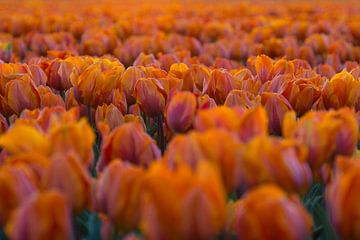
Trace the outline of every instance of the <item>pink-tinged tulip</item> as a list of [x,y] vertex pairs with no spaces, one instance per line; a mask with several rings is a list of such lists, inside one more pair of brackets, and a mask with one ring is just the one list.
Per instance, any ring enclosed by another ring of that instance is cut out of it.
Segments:
[[267,81],[271,80],[272,75],[271,70],[272,72],[273,64],[271,58],[270,58],[265,55],[261,55],[256,57],[254,65],[255,65],[255,69],[257,76],[261,81],[263,83]]
[[234,77],[227,71],[223,69],[216,69],[211,72],[211,75],[207,91],[210,97],[214,98],[217,104],[223,104],[229,92],[233,89],[237,88],[237,85]]
[[[240,185],[240,173],[239,162],[238,160],[241,155],[243,150],[243,146],[234,135],[223,130],[215,129],[217,130],[210,130],[202,133],[195,131],[193,131],[185,135],[177,135],[172,139],[167,148],[162,159],[163,162],[172,169],[176,169],[177,165],[181,164],[185,164],[189,166],[193,169],[195,169],[201,161],[205,160],[215,165],[219,169],[224,184],[228,193],[232,193],[233,191],[237,190]],[[218,144],[219,141],[223,144]]]
[[325,107],[328,109],[332,108],[337,109],[343,107],[356,107],[360,97],[360,81],[356,80],[351,74],[345,70],[333,76],[330,80],[326,82],[323,88],[322,95]]
[[282,94],[288,100],[298,116],[301,116],[311,109],[315,102],[319,99],[321,92],[318,86],[309,81],[305,79],[299,79],[287,83],[286,87]]
[[171,65],[175,63],[179,63],[180,62],[178,58],[175,54],[163,54],[158,58],[161,65],[161,68],[168,72],[170,69]]
[[259,106],[259,107],[252,108],[244,112],[239,119],[238,136],[241,141],[246,142],[248,141],[256,136],[260,136],[267,135],[268,133],[268,129],[269,121],[265,109]]
[[61,97],[61,96],[54,93],[49,87],[39,86],[38,88],[38,92],[40,96],[41,100],[41,108],[48,107],[53,107],[58,106],[65,107],[65,105],[64,101]]
[[49,152],[50,145],[46,136],[37,129],[31,125],[23,124],[20,122],[12,125],[6,133],[0,136],[0,146],[9,153],[13,155],[29,152],[33,152],[40,153],[46,156]]
[[173,132],[184,132],[190,128],[192,124],[195,115],[196,109],[196,97],[190,92],[180,92],[173,96],[167,108],[166,113],[166,120],[168,125]]
[[177,78],[182,79],[184,79],[183,78],[187,71],[188,73],[189,67],[184,63],[176,63],[172,64],[168,73],[170,75]]
[[124,117],[120,110],[114,105],[113,104],[107,105],[103,104],[105,105],[99,106],[97,108],[95,114],[95,121],[97,126],[101,123],[102,123],[106,124],[109,128],[110,131],[117,127],[118,126],[124,123]]
[[125,94],[127,103],[130,105],[134,104],[137,100],[132,96],[134,91],[135,85],[138,79],[143,78],[146,76],[144,71],[142,67],[138,66],[131,66],[124,71],[120,79],[120,86],[118,82],[118,88],[120,88],[122,92],[126,93]]
[[207,92],[207,88],[210,80],[210,71],[206,66],[200,65],[195,64],[190,67],[189,70],[184,73],[183,80],[183,90],[186,90],[195,92],[195,90],[199,91],[201,93]]
[[96,209],[106,214],[114,225],[122,232],[128,232],[137,228],[140,218],[140,197],[142,189],[141,188],[142,179],[144,172],[142,168],[126,163],[122,162],[119,160],[114,160],[109,164],[101,174],[96,185]]
[[57,90],[62,91],[68,90],[68,89],[72,87],[71,80],[70,82],[70,77],[72,70],[76,67],[72,63],[72,62],[68,60],[54,59],[49,65],[46,69],[46,71],[48,78],[47,85]]
[[156,60],[153,54],[148,54],[141,53],[135,60],[133,64],[133,66],[147,66],[160,67],[160,62]]
[[81,119],[80,121],[76,122],[65,122],[57,124],[54,127],[50,129],[49,136],[49,141],[51,144],[51,154],[59,153],[63,154],[68,153],[75,153],[82,163],[86,166],[90,166],[93,159],[93,144],[95,140],[95,135],[92,129],[88,123],[85,119]]
[[319,112],[309,112],[300,118],[298,122],[295,122],[294,116],[287,115],[284,124],[284,136],[294,138],[307,146],[309,150],[308,161],[313,170],[319,170],[324,163],[331,163],[335,155],[342,155],[351,156],[354,152],[356,148],[358,137],[358,126],[355,114],[349,109],[341,109],[337,111]]
[[282,95],[275,93],[270,93],[266,92],[261,94],[261,102],[267,113],[269,120],[269,128],[271,133],[274,133],[280,135],[281,133],[282,126],[285,113],[292,110],[292,108],[290,104],[286,98]]
[[218,107],[214,99],[205,94],[206,95],[198,96],[197,99],[197,103],[198,109],[210,109]]
[[[266,182],[274,182],[286,190],[292,192],[304,193],[308,188],[312,182],[312,175],[311,170],[307,161],[307,150],[305,146],[297,143],[292,140],[278,140],[280,139],[264,136],[256,137],[249,141],[244,147],[246,150],[243,155],[239,160],[240,164],[241,180],[243,187],[247,188]],[[261,147],[262,151],[258,151]]]
[[312,220],[311,216],[302,205],[299,198],[295,196],[289,196],[278,187],[275,185],[263,185],[247,193],[244,198],[237,201],[236,211],[233,222],[233,227],[234,231],[237,235],[238,239],[251,240],[249,239],[256,240],[264,239],[273,240],[277,239],[296,240],[305,239],[311,236]]
[[164,165],[160,163],[154,163],[144,177],[142,188],[142,214],[140,227],[144,233],[147,239],[210,239],[215,237],[221,229],[225,220],[225,193],[218,173],[215,168],[205,161],[201,161],[194,171],[185,165],[179,165],[175,171],[171,171]]
[[107,136],[103,140],[101,149],[101,153],[98,166],[97,166],[100,171],[114,159],[118,158],[124,161],[133,163],[138,165],[147,166],[153,161],[160,157],[160,152],[153,139],[148,135],[144,131],[143,127],[139,123],[133,122],[129,122],[131,123],[126,123],[116,128]]
[[2,94],[6,93],[5,92],[5,86],[10,80],[17,79],[24,75],[29,74],[30,71],[27,65],[26,64],[10,63],[9,64],[1,63],[0,66],[0,89]]
[[125,94],[118,89],[116,89],[115,88],[114,93],[112,100],[112,104],[116,106],[121,112],[122,114],[126,114],[127,112],[127,102]]
[[114,90],[121,75],[124,69],[124,67],[121,63],[107,59],[98,60],[86,68],[77,78],[75,76],[72,83],[75,87],[75,95],[80,102],[86,105],[95,107],[102,104],[106,103],[110,103],[112,99],[114,94]]
[[142,110],[147,116],[152,117],[156,117],[160,115],[164,112],[166,102],[166,98],[167,94],[165,90],[158,80],[151,78],[141,78],[136,82],[135,89],[133,95],[135,97],[136,101],[140,106]]
[[4,165],[0,167],[0,222],[0,226],[4,226],[9,219],[12,211],[26,200],[29,196],[37,191],[38,182],[36,182],[36,178],[31,169],[24,164],[20,164],[16,166],[8,165]]
[[6,103],[8,107],[14,114],[18,115],[25,109],[34,109],[40,107],[41,101],[40,95],[39,95],[38,91],[32,81],[29,77],[25,75],[26,76],[9,81],[5,86],[5,91],[4,96],[1,96],[1,100]]
[[31,73],[32,78],[36,86],[40,86],[41,85],[45,86],[48,80],[47,77],[46,73],[42,70],[40,66],[33,64],[32,64],[28,66]]
[[76,212],[80,212],[85,209],[90,207],[91,205],[90,201],[91,197],[91,179],[87,170],[83,165],[81,161],[77,157],[77,155],[71,154],[56,154],[51,157],[51,162],[45,174],[43,179],[43,183],[46,189],[55,189],[62,193],[66,198],[71,208]]
[[360,198],[359,188],[360,186],[360,170],[359,159],[354,159],[343,157],[338,157],[335,169],[335,176],[326,189],[326,202],[329,215],[332,225],[342,239],[359,239],[359,229],[357,223],[359,220],[359,209],[358,202]]
[[11,222],[7,225],[6,230],[11,239],[17,240],[24,239],[30,239],[32,240],[39,239],[43,240],[48,239],[60,240],[61,239],[73,239],[72,227],[70,210],[64,197],[59,193],[55,191],[50,191],[42,193],[35,194],[24,202],[18,209],[12,218]]
[[226,98],[224,105],[229,107],[233,107],[237,106],[241,107],[250,108],[260,105],[260,98],[259,96],[255,97],[255,95],[250,92],[236,89],[234,89],[230,91]]

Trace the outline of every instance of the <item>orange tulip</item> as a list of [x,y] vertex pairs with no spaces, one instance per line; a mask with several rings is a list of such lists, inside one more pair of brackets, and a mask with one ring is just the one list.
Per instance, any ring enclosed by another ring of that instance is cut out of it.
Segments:
[[[291,140],[281,140],[270,137],[263,136],[254,138],[243,148],[247,150],[243,154],[243,155],[239,160],[239,164],[241,178],[241,182],[245,188],[260,184],[264,182],[274,182],[288,191],[293,191],[303,193],[306,191],[312,182],[312,177],[311,170],[307,162],[307,151],[306,147]],[[263,149],[260,152],[259,149]]]
[[211,76],[207,92],[209,93],[209,96],[215,99],[216,103],[220,104],[224,103],[225,100],[229,92],[233,89],[237,88],[237,85],[234,77],[230,73],[223,69],[216,69],[211,72]]
[[161,115],[164,111],[166,102],[166,98],[167,94],[165,90],[158,80],[151,78],[141,78],[136,82],[135,89],[133,95],[135,97],[136,101],[140,106],[142,110],[147,116],[151,117],[155,117]]
[[134,99],[133,94],[135,86],[137,80],[146,76],[144,71],[142,67],[138,66],[131,66],[124,71],[120,79],[120,87],[118,82],[118,86],[121,90],[121,91],[125,93],[127,102],[130,105],[134,104],[136,100]]
[[[2,102],[6,104],[13,114],[19,115],[25,109],[34,109],[40,107],[41,99],[39,94],[33,82],[28,76],[24,75],[23,77],[11,80],[5,86],[5,92],[3,96],[0,96]],[[4,113],[7,116],[12,115],[7,112]]]
[[56,240],[69,239],[73,238],[71,223],[71,215],[65,199],[61,194],[55,191],[49,191],[39,194],[35,194],[24,202],[19,208],[6,228],[6,231],[10,238],[15,240],[24,239],[24,238],[33,240],[38,239],[52,239]]
[[46,189],[55,189],[62,193],[66,198],[70,206],[74,211],[78,213],[87,208],[91,206],[90,202],[91,192],[91,182],[89,174],[86,168],[82,164],[82,163],[77,157],[77,155],[71,154],[56,154],[51,157],[51,161],[49,166],[44,175],[43,182]]
[[47,107],[60,106],[65,107],[65,104],[61,96],[54,93],[52,91],[49,87],[39,86],[38,88],[38,92],[40,96],[41,100],[41,108]]
[[100,171],[114,159],[118,158],[125,161],[140,165],[147,166],[153,161],[159,157],[160,157],[160,151],[151,137],[144,132],[144,130],[140,124],[135,122],[130,122],[122,125],[116,128],[107,136],[103,140],[101,150],[101,154],[99,159],[99,163],[97,167]]
[[340,154],[349,156],[353,154],[357,145],[358,135],[358,127],[355,115],[350,109],[342,109],[337,111],[319,112],[309,112],[299,119],[299,120],[296,124],[294,117],[290,113],[285,117],[284,124],[284,136],[294,138],[307,146],[309,150],[308,161],[313,170],[317,170],[326,162],[330,163],[335,155]]
[[274,185],[264,185],[248,192],[243,199],[237,201],[237,207],[233,223],[233,228],[237,235],[238,239],[266,239],[270,240],[275,239],[284,239],[288,240],[305,239],[311,236],[312,219],[310,215],[301,204],[300,199],[293,197],[289,197],[278,187]]
[[193,64],[189,69],[189,70],[184,73],[183,80],[183,90],[187,90],[192,91],[196,90],[200,92],[200,93],[204,93],[208,90],[207,89],[210,79],[210,70],[206,67],[202,65]]
[[46,72],[48,77],[47,85],[57,90],[62,91],[66,90],[72,87],[72,85],[70,79],[70,75],[72,71],[75,66],[73,65],[71,61],[67,60],[55,59],[54,60],[50,62],[49,66],[46,68]]
[[179,92],[173,96],[167,108],[166,113],[166,120],[168,125],[173,132],[184,132],[190,128],[192,124],[195,115],[196,109],[196,97],[192,93],[188,92]]
[[325,83],[322,93],[324,104],[327,109],[333,108],[337,109],[343,107],[355,107],[360,97],[360,81],[356,80],[351,74],[345,70],[333,76],[329,81]]
[[56,125],[50,130],[49,135],[49,141],[51,144],[51,154],[60,153],[62,154],[67,153],[73,153],[77,155],[81,161],[85,166],[90,166],[93,159],[93,144],[95,140],[95,135],[92,129],[86,120],[84,119],[77,122],[68,122],[60,123]]
[[218,174],[213,167],[202,160],[194,173],[187,166],[179,165],[176,171],[172,172],[161,163],[154,163],[144,177],[143,186],[142,210],[141,227],[147,239],[209,239],[214,237],[220,230],[224,224],[225,210],[225,194]]
[[88,106],[93,106],[95,107],[104,103],[110,103],[114,94],[114,90],[121,75],[124,69],[123,65],[121,63],[107,59],[98,60],[86,68],[77,78],[73,79],[73,85],[75,86],[76,94],[80,102]]
[[124,117],[118,108],[113,105],[114,104],[107,105],[103,104],[105,105],[99,106],[97,108],[95,114],[95,121],[97,125],[97,126],[101,123],[102,123],[106,124],[109,128],[110,132],[112,130],[118,126],[124,123]]
[[0,222],[0,226],[4,226],[8,221],[13,210],[25,201],[30,195],[34,193],[38,190],[37,185],[36,179],[30,168],[28,168],[25,164],[21,164],[16,166],[6,165],[0,167]]
[[237,106],[249,108],[254,107],[258,105],[260,105],[260,98],[259,96],[255,97],[251,92],[235,89],[234,89],[230,91],[225,100],[224,105],[229,107],[233,107]]
[[276,134],[280,135],[282,127],[284,116],[287,112],[292,110],[292,107],[286,98],[282,95],[275,93],[270,93],[266,92],[261,94],[261,102],[265,109],[267,113],[269,120],[269,126],[270,132]]
[[332,224],[341,238],[342,239],[359,239],[359,226],[356,224],[359,220],[359,208],[357,203],[360,198],[359,188],[360,184],[359,180],[360,178],[360,170],[359,159],[350,159],[343,157],[339,157],[336,162],[335,176],[326,189],[326,200],[329,216]]
[[102,212],[108,215],[113,224],[115,224],[121,232],[127,232],[136,229],[140,220],[140,198],[142,177],[144,173],[140,167],[133,166],[127,163],[124,163],[119,160],[114,160],[107,166],[100,176],[97,183],[96,201],[97,209]]

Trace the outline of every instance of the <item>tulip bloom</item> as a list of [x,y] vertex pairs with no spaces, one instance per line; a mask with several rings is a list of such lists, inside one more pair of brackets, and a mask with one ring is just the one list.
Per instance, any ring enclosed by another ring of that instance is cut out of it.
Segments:
[[102,123],[106,124],[109,128],[110,131],[117,127],[118,126],[124,123],[124,117],[119,109],[112,104],[108,105],[103,104],[105,105],[99,106],[97,108],[95,114],[95,120],[97,127],[101,123]]
[[193,64],[189,69],[189,70],[184,73],[183,80],[183,90],[195,91],[196,90],[201,93],[205,93],[207,90],[210,79],[210,70],[206,67],[202,65]]
[[195,115],[196,109],[196,97],[192,93],[188,92],[180,92],[173,96],[167,108],[166,113],[166,120],[168,125],[173,132],[184,132],[190,128],[192,124]]
[[79,213],[86,208],[90,207],[91,189],[91,182],[89,174],[87,170],[83,165],[81,161],[77,157],[77,155],[71,154],[56,154],[51,157],[51,161],[49,166],[44,175],[43,182],[46,189],[55,189],[62,193],[66,198],[71,207],[75,212]]
[[26,124],[19,123],[15,123],[6,133],[0,136],[0,146],[4,149],[9,153],[15,155],[27,152],[35,152],[47,155],[49,152],[50,145],[46,137],[40,132],[36,128]]
[[140,221],[140,200],[142,176],[145,174],[142,168],[126,163],[122,162],[119,160],[114,160],[109,164],[101,174],[96,185],[96,208],[100,211],[108,215],[113,224],[114,224],[123,232],[127,232],[135,229]]
[[234,77],[230,73],[223,69],[216,69],[211,72],[211,76],[207,92],[209,93],[209,96],[215,99],[216,103],[220,104],[224,103],[225,100],[229,92],[233,89],[237,88],[237,85]]
[[239,239],[247,240],[248,239],[264,239],[273,240],[277,239],[296,240],[305,239],[311,236],[312,220],[311,216],[301,204],[300,199],[293,197],[288,197],[280,188],[275,185],[264,185],[248,192],[243,199],[238,200],[235,214],[233,222],[233,228]]
[[325,107],[328,109],[332,108],[337,109],[343,107],[355,107],[360,97],[360,81],[356,80],[351,74],[345,70],[333,76],[329,81],[325,83],[324,88],[322,92],[322,95]]
[[140,106],[142,110],[147,116],[152,117],[156,117],[160,115],[164,112],[166,101],[167,94],[165,90],[158,80],[151,78],[141,78],[136,82],[135,89],[133,95],[135,97],[136,101]]
[[62,91],[67,90],[72,87],[71,81],[70,80],[70,76],[72,71],[75,66],[73,65],[71,61],[68,60],[54,59],[49,65],[46,69],[46,71],[48,78],[47,85],[57,90]]
[[95,135],[92,129],[85,119],[83,119],[77,122],[60,123],[54,126],[50,131],[49,136],[49,140],[51,144],[51,154],[60,153],[75,153],[79,158],[85,166],[90,166],[93,159],[93,144],[95,140]]
[[[312,182],[312,176],[310,167],[307,161],[307,154],[306,147],[291,140],[281,140],[270,137],[262,136],[254,138],[250,141],[244,147],[246,150],[241,158],[239,158],[239,166],[241,178],[240,182],[247,188],[266,182],[274,182],[288,191],[293,191],[303,193],[306,191]],[[259,149],[263,149],[260,152]]]
[[360,170],[359,159],[351,159],[343,157],[339,157],[336,162],[335,174],[334,178],[330,183],[326,189],[326,200],[329,216],[332,224],[341,238],[344,239],[359,239],[359,228],[357,224],[360,218],[359,212],[358,201],[360,198],[359,187],[360,189]]
[[131,66],[124,71],[120,79],[120,83],[118,83],[118,88],[120,88],[122,92],[124,92],[126,97],[127,103],[130,105],[134,104],[136,101],[133,96],[132,97],[134,91],[135,85],[138,79],[146,77],[145,73],[142,67],[138,66]]
[[260,97],[255,97],[251,92],[235,89],[234,89],[230,91],[225,100],[224,105],[230,107],[240,106],[241,107],[250,108],[260,105]]
[[21,164],[16,166],[9,165],[5,165],[0,167],[0,195],[2,196],[0,199],[0,226],[4,226],[9,219],[12,211],[26,200],[30,195],[34,193],[38,190],[37,185],[36,178],[31,169],[24,164]]
[[25,239],[53,239],[57,240],[64,239],[73,239],[70,210],[68,207],[65,198],[59,193],[55,191],[49,191],[43,193],[35,194],[24,202],[18,209],[10,222],[6,227],[6,231],[10,238],[16,240]]
[[204,161],[201,161],[194,173],[186,165],[179,165],[176,171],[170,171],[167,167],[160,163],[154,163],[144,177],[143,183],[142,212],[141,222],[140,226],[144,233],[147,239],[210,239],[215,237],[222,227],[224,223],[225,211],[225,193],[218,174],[216,170],[209,164]]
[[[1,96],[1,101],[6,104],[13,114],[19,115],[25,109],[34,109],[40,107],[41,100],[40,96],[36,87],[30,78],[26,76],[9,81],[5,86],[5,92],[3,96]],[[10,114],[3,113],[8,116]]]
[[118,158],[125,161],[140,165],[147,166],[153,161],[159,157],[160,157],[160,151],[154,141],[150,136],[145,133],[141,125],[135,122],[130,122],[122,125],[116,128],[107,136],[103,140],[101,150],[101,154],[99,159],[99,163],[97,167],[100,171],[114,159]]
[[292,107],[286,98],[280,94],[272,93],[264,92],[266,93],[261,94],[261,102],[265,109],[267,113],[269,120],[269,126],[270,132],[276,134],[280,135],[281,133],[282,126],[285,113],[292,110]]
[[65,107],[65,104],[61,96],[54,93],[52,91],[49,87],[39,86],[38,88],[38,92],[40,96],[41,100],[41,108],[47,107],[60,106]]
[[73,84],[75,87],[75,91],[78,98],[80,102],[88,106],[93,106],[95,107],[104,103],[110,103],[112,99],[117,82],[121,75],[124,69],[123,65],[117,62],[113,62],[107,59],[102,59],[94,63],[89,66],[79,75],[77,79],[73,79]]

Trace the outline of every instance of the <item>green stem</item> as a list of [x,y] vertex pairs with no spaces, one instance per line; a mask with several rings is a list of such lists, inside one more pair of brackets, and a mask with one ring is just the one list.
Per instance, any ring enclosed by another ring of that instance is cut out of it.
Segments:
[[157,122],[158,132],[158,144],[160,149],[162,153],[164,153],[165,147],[165,138],[163,124],[163,116],[161,115],[156,118]]

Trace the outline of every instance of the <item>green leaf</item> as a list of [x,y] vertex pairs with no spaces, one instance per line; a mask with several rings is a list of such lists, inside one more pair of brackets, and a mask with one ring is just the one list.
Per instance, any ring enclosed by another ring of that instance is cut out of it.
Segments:
[[88,239],[91,240],[101,240],[101,221],[99,217],[98,218],[98,214],[94,213],[90,213],[89,218],[88,225],[89,235]]
[[5,234],[4,230],[1,228],[0,229],[0,240],[7,240],[8,239]]

